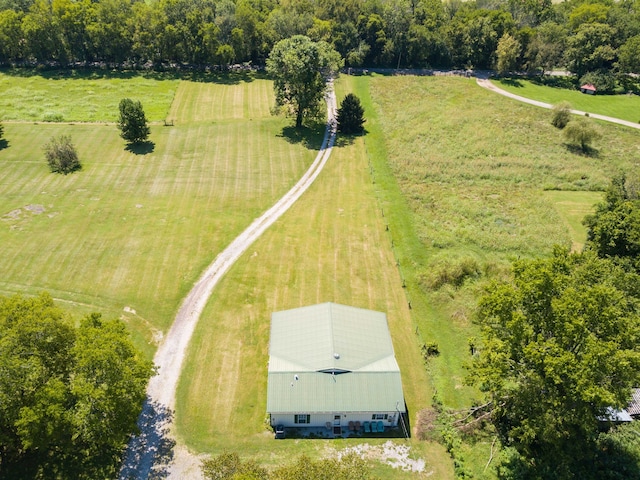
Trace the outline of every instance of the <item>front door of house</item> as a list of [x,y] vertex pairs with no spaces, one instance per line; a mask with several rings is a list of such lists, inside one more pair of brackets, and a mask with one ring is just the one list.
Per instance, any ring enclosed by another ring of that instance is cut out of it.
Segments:
[[334,416],[334,426],[340,426],[341,424],[341,415],[337,414],[335,415]]

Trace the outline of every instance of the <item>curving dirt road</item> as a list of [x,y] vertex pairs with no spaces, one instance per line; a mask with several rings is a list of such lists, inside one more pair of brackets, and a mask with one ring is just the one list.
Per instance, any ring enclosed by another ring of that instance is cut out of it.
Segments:
[[[544,108],[551,109],[553,105],[546,103],[526,98],[501,89],[495,85],[486,77],[482,76],[478,76],[476,80],[477,84],[482,87],[497,93],[519,101]],[[640,124],[616,118],[593,113],[589,113],[589,117],[634,128],[640,129]],[[576,110],[570,110],[574,114],[584,116],[587,112]]]
[[311,166],[291,190],[244,231],[223,251],[218,255],[194,286],[185,299],[170,329],[156,353],[153,361],[158,368],[158,374],[150,380],[147,390],[147,399],[138,422],[141,434],[130,440],[119,476],[120,480],[137,480],[153,478],[201,478],[198,459],[192,456],[181,445],[177,449],[171,433],[171,423],[177,385],[188,345],[201,314],[215,286],[234,263],[259,236],[289,209],[315,180],[322,170],[330,155],[335,141],[336,129],[336,101],[332,83],[325,98],[328,111],[328,121],[322,146]]

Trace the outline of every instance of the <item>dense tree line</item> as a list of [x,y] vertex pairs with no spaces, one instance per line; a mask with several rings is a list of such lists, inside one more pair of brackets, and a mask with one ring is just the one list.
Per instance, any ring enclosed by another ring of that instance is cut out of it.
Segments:
[[580,77],[590,72],[599,75],[611,72],[640,73],[640,0],[570,0],[555,5],[549,0],[480,0],[464,2],[459,0],[41,0],[0,0],[0,61],[145,63],[158,64],[163,63],[224,65],[246,61],[262,65],[277,41],[299,34],[330,43],[345,60],[346,66],[391,67],[461,67],[542,70],[566,66]]
[[0,478],[71,478],[86,479],[114,477],[120,462],[120,455],[129,435],[135,430],[137,418],[142,408],[147,383],[153,372],[151,362],[142,358],[130,342],[124,323],[119,320],[103,320],[99,314],[92,314],[83,319],[77,327],[70,316],[55,305],[49,295],[43,294],[36,298],[13,297],[0,299]]

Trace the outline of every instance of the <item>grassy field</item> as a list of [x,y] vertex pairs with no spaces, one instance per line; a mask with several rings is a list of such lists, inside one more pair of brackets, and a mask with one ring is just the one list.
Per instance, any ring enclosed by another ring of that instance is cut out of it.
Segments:
[[[335,148],[327,166],[310,190],[255,244],[233,268],[216,291],[196,331],[178,393],[177,420],[179,434],[194,450],[214,453],[233,449],[267,464],[283,462],[304,452],[313,456],[360,444],[363,440],[315,441],[284,441],[274,445],[273,433],[267,430],[265,422],[267,368],[270,315],[274,311],[329,301],[387,312],[395,349],[402,372],[406,399],[413,418],[417,411],[430,405],[432,393],[425,368],[422,364],[409,309],[391,247],[391,240],[375,195],[375,186],[371,180],[363,137]],[[428,471],[434,472],[436,478],[451,478],[450,462],[440,445],[409,440],[415,455],[426,458]],[[410,474],[379,465],[379,473],[384,478],[411,478]],[[352,87],[347,77],[340,85],[342,93]],[[375,445],[387,440],[366,440]]]
[[[477,335],[473,322],[475,300],[488,280],[507,277],[511,260],[548,254],[553,244],[579,247],[585,238],[579,222],[617,171],[637,168],[640,158],[636,132],[619,126],[599,125],[602,135],[592,156],[580,156],[566,146],[561,133],[550,125],[547,111],[513,101],[479,88],[472,80],[448,77],[342,77],[337,85],[340,97],[352,90],[360,96],[367,111],[367,136],[339,141],[326,168],[309,191],[237,263],[214,292],[196,332],[179,387],[176,417],[178,434],[193,450],[214,454],[227,449],[273,466],[301,454],[329,455],[362,442],[354,440],[277,442],[264,424],[270,312],[320,302],[333,301],[387,312],[414,428],[418,411],[431,407],[434,396],[450,409],[466,408],[479,393],[464,383],[469,337]],[[198,78],[176,82],[172,78],[142,78],[131,83],[131,98],[142,98],[147,80],[171,86],[176,93],[167,102],[158,97],[158,119],[173,119],[175,127],[152,126],[152,148],[140,155],[126,149],[114,125],[5,123],[6,148],[0,150],[0,243],[2,247],[0,293],[47,291],[79,314],[95,310],[127,319],[138,344],[150,355],[192,284],[222,248],[291,186],[314,158],[320,139],[317,131],[294,132],[286,119],[270,117],[271,83],[259,77]],[[69,177],[49,174],[40,148],[52,135],[71,134],[85,168]],[[453,464],[443,446],[414,437],[407,441],[413,456],[424,458],[432,479],[453,478]],[[464,461],[479,478],[494,478],[492,468],[484,472],[493,439],[489,437],[464,445]],[[374,462],[376,473],[382,478],[416,478],[411,474]],[[436,343],[441,353],[423,364],[419,348],[422,343]],[[31,121],[25,111],[8,109],[16,120]],[[73,80],[81,90],[83,82],[120,80],[107,78]],[[42,88],[59,81],[41,76]],[[383,438],[366,441],[379,446]],[[112,111],[105,103],[96,110]]]
[[593,206],[603,200],[603,195],[598,192],[577,192],[555,191],[546,191],[545,197],[552,202],[569,230],[572,241],[572,251],[581,251],[587,238],[587,231],[582,222],[585,217],[593,212]]
[[[544,194],[547,190],[596,191],[604,189],[613,174],[621,169],[635,168],[640,157],[637,145],[637,132],[611,125],[600,125],[603,136],[596,156],[588,157],[572,153],[564,144],[560,133],[549,124],[546,111],[480,89],[473,80],[451,78],[375,77],[371,84],[373,101],[385,133],[387,157],[395,178],[412,214],[412,219],[399,222],[415,229],[415,235],[398,234],[397,245],[407,249],[400,260],[409,281],[409,290],[417,305],[421,298],[426,305],[418,321],[421,331],[440,345],[441,355],[432,362],[434,386],[448,406],[457,407],[468,403],[470,392],[461,386],[464,362],[468,360],[467,338],[474,334],[472,323],[474,299],[484,281],[505,275],[513,258],[545,255],[556,244],[572,246],[571,233],[558,208],[563,206]],[[596,197],[575,198],[587,210]],[[405,101],[418,98],[422,101]]]
[[[128,151],[113,125],[44,125],[5,123],[5,136],[9,147],[0,150],[0,161],[3,171],[0,190],[0,243],[2,247],[0,293],[49,291],[54,297],[83,312],[97,310],[112,316],[124,315],[130,323],[138,345],[152,355],[157,338],[169,326],[182,299],[205,268],[224,246],[289,188],[313,160],[315,152],[284,135],[288,121],[268,115],[272,95],[269,81],[259,79],[223,84],[182,81],[175,94],[187,106],[170,111],[177,121],[175,127],[152,127],[153,150],[141,155]],[[41,147],[52,135],[70,134],[83,164],[83,171],[67,176],[49,174]],[[216,108],[227,113],[221,120],[215,112],[200,113],[200,122],[187,123],[189,111],[218,96]]]
[[636,95],[591,95],[583,94],[579,91],[540,85],[524,79],[503,79],[493,81],[496,85],[505,90],[518,95],[554,105],[563,101],[568,101],[574,109],[618,118],[633,122],[640,122],[640,97]]
[[119,114],[118,106],[121,99],[128,98],[141,101],[149,122],[157,122],[165,119],[178,85],[178,80],[169,76],[155,74],[143,75],[126,72],[92,71],[42,71],[19,69],[1,69],[0,74],[0,120],[68,122],[116,122]]

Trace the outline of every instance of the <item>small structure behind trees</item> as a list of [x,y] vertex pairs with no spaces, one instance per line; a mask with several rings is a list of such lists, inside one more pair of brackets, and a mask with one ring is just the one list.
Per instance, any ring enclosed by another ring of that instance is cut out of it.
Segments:
[[121,131],[121,137],[132,144],[138,144],[147,141],[150,131],[142,105],[140,101],[134,101],[128,98],[120,100],[119,109],[120,113],[118,123],[118,127]]
[[364,109],[361,104],[359,99],[354,93],[349,93],[344,98],[337,112],[337,119],[338,131],[345,134],[358,134],[363,133],[365,120],[364,115]]
[[53,173],[61,173],[66,175],[82,168],[77,153],[70,136],[62,135],[58,137],[52,137],[48,143],[44,147],[45,157],[50,168]]
[[[513,264],[513,281],[492,284],[479,302],[479,319],[483,340],[478,354],[474,356],[471,380],[488,394],[492,421],[504,446],[515,449],[512,467],[517,463],[536,475],[517,478],[605,478],[593,473],[609,458],[597,443],[600,428],[598,420],[612,409],[625,408],[632,389],[640,380],[640,319],[637,309],[637,275],[631,275],[607,259],[598,258],[594,253],[572,254],[558,247],[549,259],[519,260]],[[599,466],[592,460],[600,455]]]

